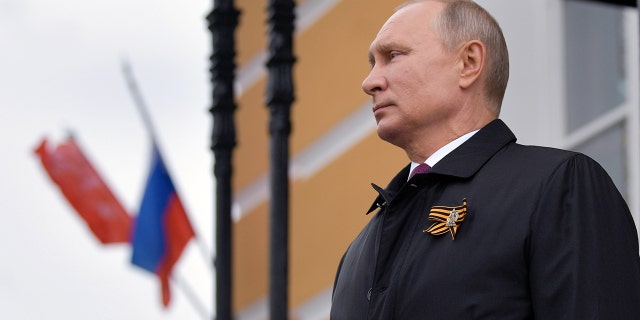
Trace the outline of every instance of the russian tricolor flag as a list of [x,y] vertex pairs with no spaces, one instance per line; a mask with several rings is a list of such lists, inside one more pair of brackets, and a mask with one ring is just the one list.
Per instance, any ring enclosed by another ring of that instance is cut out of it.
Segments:
[[168,306],[170,299],[169,278],[173,267],[189,240],[194,236],[194,232],[158,149],[154,142],[151,169],[147,182],[146,187],[132,234],[132,264],[157,274],[161,282],[162,292],[162,301],[164,306]]

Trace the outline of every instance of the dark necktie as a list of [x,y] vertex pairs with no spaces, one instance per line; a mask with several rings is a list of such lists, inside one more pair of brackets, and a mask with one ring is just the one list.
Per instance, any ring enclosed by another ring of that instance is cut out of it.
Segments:
[[424,163],[422,163],[412,170],[409,176],[409,180],[410,179],[417,174],[423,174],[428,173],[431,168],[430,166]]

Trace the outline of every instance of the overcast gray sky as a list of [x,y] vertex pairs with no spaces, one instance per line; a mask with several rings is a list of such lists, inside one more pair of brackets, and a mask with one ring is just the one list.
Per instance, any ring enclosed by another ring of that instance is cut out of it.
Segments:
[[[150,162],[150,141],[127,89],[121,70],[121,59],[128,59],[149,107],[165,160],[201,241],[208,249],[212,248],[213,195],[212,156],[209,150],[211,119],[207,111],[210,105],[209,65],[210,37],[205,20],[213,1],[123,0],[0,0],[0,116],[1,140],[0,191],[2,202],[0,213],[0,317],[4,319],[201,319],[179,287],[173,286],[173,301],[168,309],[162,310],[158,278],[130,265],[130,249],[128,245],[101,246],[49,179],[32,151],[44,136],[57,143],[72,129],[80,145],[126,207],[135,214],[141,198]],[[192,241],[174,270],[197,294],[206,307],[208,314],[212,314],[212,273],[196,243]]]

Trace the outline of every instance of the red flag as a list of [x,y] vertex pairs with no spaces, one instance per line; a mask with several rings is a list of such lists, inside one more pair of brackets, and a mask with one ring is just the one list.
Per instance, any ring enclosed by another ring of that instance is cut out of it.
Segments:
[[45,138],[34,152],[39,156],[43,166],[54,183],[58,186],[62,193],[71,205],[84,220],[94,234],[102,244],[117,243],[128,243],[132,224],[131,217],[118,200],[82,152],[71,136],[53,150],[49,149]]

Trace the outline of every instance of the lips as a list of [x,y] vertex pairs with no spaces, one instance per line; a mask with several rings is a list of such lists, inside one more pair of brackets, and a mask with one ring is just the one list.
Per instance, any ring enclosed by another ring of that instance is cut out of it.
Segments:
[[389,106],[391,105],[389,104],[378,104],[374,105],[373,109],[373,113],[376,113],[376,111],[380,110]]

